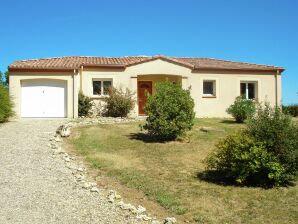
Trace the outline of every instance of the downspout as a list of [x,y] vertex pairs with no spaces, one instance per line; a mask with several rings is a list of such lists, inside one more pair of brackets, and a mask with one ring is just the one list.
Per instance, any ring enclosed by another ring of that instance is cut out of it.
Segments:
[[83,68],[83,64],[80,68],[80,91],[82,91],[82,78]]
[[278,106],[278,76],[280,73],[278,69],[275,75],[275,105]]
[[74,69],[73,78],[73,118],[75,118],[75,81],[76,69]]

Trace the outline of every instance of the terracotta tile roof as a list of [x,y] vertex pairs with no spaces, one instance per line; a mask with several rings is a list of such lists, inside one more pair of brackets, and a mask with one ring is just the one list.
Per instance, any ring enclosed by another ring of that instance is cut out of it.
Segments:
[[190,68],[194,70],[204,69],[237,70],[263,70],[270,71],[279,70],[283,72],[284,68],[267,65],[253,64],[249,63],[237,62],[216,59],[206,58],[176,57],[170,57],[158,55],[159,56],[137,56],[115,57],[103,57],[71,56],[60,57],[39,59],[23,60],[19,60],[12,63],[9,67],[10,70],[18,69],[22,70],[31,69],[29,70],[48,69],[59,69],[64,70],[77,69],[81,66],[108,67],[123,67],[123,68],[134,65],[157,59],[160,59],[168,61]]

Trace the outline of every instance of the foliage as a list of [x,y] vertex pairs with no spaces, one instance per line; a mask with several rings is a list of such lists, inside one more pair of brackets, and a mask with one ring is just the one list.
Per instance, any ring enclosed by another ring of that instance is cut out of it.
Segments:
[[291,181],[295,181],[298,176],[298,126],[294,123],[290,117],[282,113],[281,109],[277,107],[271,108],[267,102],[265,106],[259,105],[256,114],[248,119],[247,124],[247,128],[233,135],[228,136],[217,145],[216,151],[210,154],[207,160],[207,167],[212,170],[216,170],[223,173],[224,176],[233,180],[239,183],[257,185],[264,185],[269,186],[285,184]]
[[0,84],[2,84],[8,86],[9,84],[9,71],[7,71],[3,74],[0,70]]
[[243,131],[229,136],[217,144],[217,150],[210,155],[207,160],[208,168],[218,170],[227,178],[242,184],[266,185],[271,184],[279,184],[283,182],[282,176],[284,169],[275,156],[267,151],[263,143],[257,142],[250,136]]
[[145,112],[148,116],[146,120],[146,124],[142,127],[149,132],[148,134],[157,138],[160,140],[173,140],[182,135],[187,131],[191,129],[194,124],[194,119],[195,115],[194,110],[194,102],[190,95],[190,91],[182,89],[181,85],[170,82],[161,82],[156,84],[156,94],[148,96],[147,103],[145,106]]
[[9,117],[13,115],[12,104],[9,94],[8,88],[1,84],[0,85],[0,123],[3,122],[7,121]]
[[78,115],[81,116],[89,116],[90,114],[91,108],[92,110],[93,103],[91,98],[86,96],[82,93],[82,91],[79,92],[78,101]]
[[298,125],[294,123],[291,117],[282,113],[281,109],[279,107],[271,108],[267,102],[264,106],[259,105],[256,115],[248,120],[247,127],[248,133],[257,141],[263,141],[268,152],[274,154],[278,159],[280,163],[284,166],[285,170],[286,180],[293,180],[297,178],[298,172]]
[[104,107],[104,113],[102,113],[106,116],[115,117],[127,117],[130,111],[133,109],[135,101],[133,97],[134,95],[127,87],[125,91],[121,88],[118,89],[114,87],[110,87],[112,88],[109,88],[109,97],[105,98],[106,103]]
[[286,106],[284,105],[282,108],[283,112],[290,115],[294,117],[297,117],[298,115],[298,104],[294,104]]
[[251,100],[245,99],[244,100],[241,96],[237,96],[233,104],[229,106],[230,107],[226,110],[228,114],[230,114],[235,118],[236,122],[241,123],[245,122],[243,121],[245,120],[255,112],[255,102]]

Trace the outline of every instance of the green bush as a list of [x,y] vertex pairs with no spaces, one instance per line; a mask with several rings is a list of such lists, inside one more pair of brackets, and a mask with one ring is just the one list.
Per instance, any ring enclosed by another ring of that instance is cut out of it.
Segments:
[[78,101],[78,115],[81,116],[89,116],[90,114],[91,108],[92,110],[93,103],[91,98],[86,96],[82,93],[82,91],[79,92]]
[[298,115],[298,104],[294,104],[286,106],[284,105],[282,108],[283,112],[290,115],[294,117],[297,117]]
[[8,88],[0,84],[0,123],[3,122],[7,121],[9,117],[13,115],[12,107],[12,103],[10,99],[9,94]]
[[243,121],[245,120],[255,112],[255,102],[251,100],[244,99],[240,96],[237,96],[233,104],[226,110],[228,114],[230,114],[235,118],[236,122],[241,123],[245,122]]
[[188,130],[190,130],[194,124],[194,119],[195,115],[194,110],[194,102],[190,95],[190,91],[182,89],[181,84],[175,84],[171,82],[161,82],[156,84],[156,94],[148,96],[147,102],[145,106],[145,112],[148,116],[146,120],[146,124],[142,127],[149,132],[148,134],[160,140],[173,140],[182,135]]
[[256,142],[253,138],[243,131],[242,131],[229,136],[217,144],[217,150],[208,157],[207,162],[208,169],[213,169],[221,171],[224,177],[235,181],[241,184],[265,185],[272,184],[279,184],[283,182],[282,176],[284,169],[273,154],[268,153],[262,142]]
[[117,88],[112,87],[110,88],[109,89],[109,97],[106,97],[105,100],[106,103],[104,107],[104,112],[102,113],[106,116],[113,117],[127,117],[130,111],[133,109],[135,101],[133,98],[134,94],[128,89],[127,88],[124,92],[121,88],[117,89]]
[[223,176],[239,183],[245,184],[269,186],[285,184],[297,180],[298,176],[298,126],[294,123],[290,117],[282,113],[280,108],[271,108],[269,104],[265,104],[265,106],[259,105],[256,114],[248,119],[247,124],[247,128],[233,135],[228,136],[216,145],[216,150],[209,155],[206,161],[208,169],[215,170],[222,173]]
[[291,117],[282,113],[281,109],[279,107],[271,108],[267,102],[264,106],[259,105],[256,115],[250,118],[247,123],[247,132],[257,141],[263,141],[268,152],[276,156],[285,169],[285,180],[294,180],[297,178],[298,170],[298,125],[294,123]]

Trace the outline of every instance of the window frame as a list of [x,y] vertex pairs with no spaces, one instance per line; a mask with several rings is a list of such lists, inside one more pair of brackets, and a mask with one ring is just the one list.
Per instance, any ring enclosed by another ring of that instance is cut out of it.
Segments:
[[[113,79],[109,78],[93,78],[91,84],[92,82],[92,94],[90,94],[94,97],[106,97],[110,96],[108,94],[104,94],[104,82],[107,81],[111,82],[111,88],[113,85]],[[100,81],[101,83],[101,93],[100,95],[94,94],[94,81]]]
[[[242,95],[241,94],[241,84],[245,84],[245,94],[244,99],[249,100],[253,100],[257,100],[258,96],[257,98],[258,90],[258,81],[240,81],[240,96],[244,96]],[[249,91],[248,84],[254,84],[254,98],[252,98],[250,99],[249,96]]]
[[[212,79],[204,79],[202,85],[202,97],[205,98],[216,98],[217,94],[216,85],[216,81],[218,80]],[[213,91],[212,92],[214,93],[210,94],[205,94],[204,91],[204,83],[206,82],[211,82],[212,84]]]

